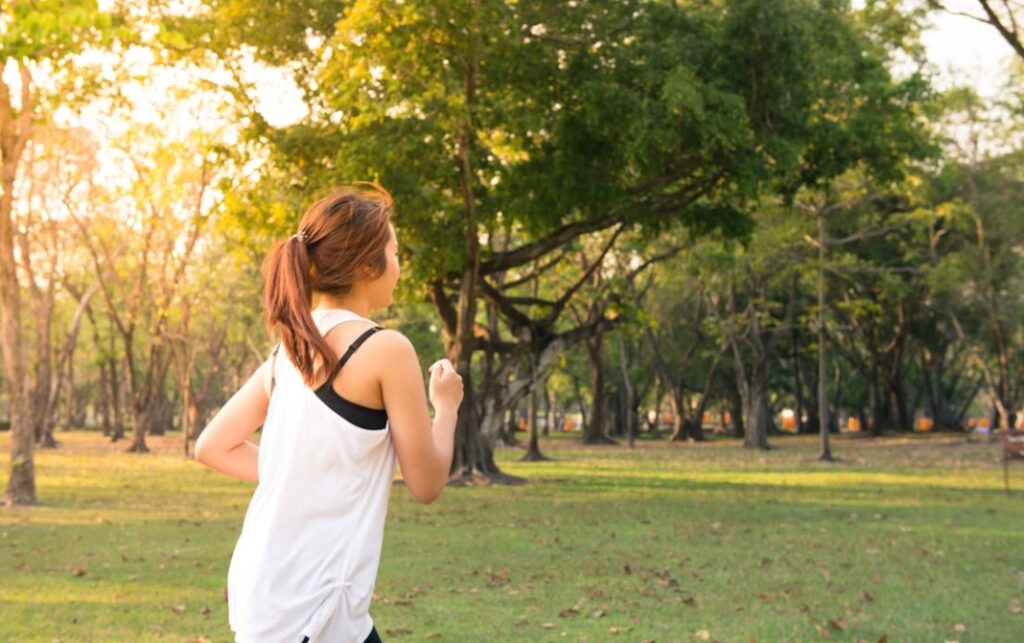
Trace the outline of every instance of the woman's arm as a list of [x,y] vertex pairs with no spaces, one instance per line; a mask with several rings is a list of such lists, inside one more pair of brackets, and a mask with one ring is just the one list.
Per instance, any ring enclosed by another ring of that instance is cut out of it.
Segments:
[[437,500],[447,483],[453,455],[454,432],[462,393],[461,378],[446,359],[431,366],[431,398],[435,411],[433,423],[429,417],[421,367],[414,348],[407,338],[396,332],[385,332],[380,342],[383,355],[380,377],[384,405],[388,415],[392,436],[405,484],[416,499],[425,504]]
[[200,463],[237,478],[258,482],[257,460],[259,447],[246,439],[264,423],[269,402],[266,384],[270,366],[269,360],[261,365],[247,381],[218,412],[201,433],[195,445],[195,457]]

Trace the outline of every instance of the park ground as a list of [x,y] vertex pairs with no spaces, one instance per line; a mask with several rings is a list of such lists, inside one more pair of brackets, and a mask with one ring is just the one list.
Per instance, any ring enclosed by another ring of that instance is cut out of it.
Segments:
[[[871,641],[1024,641],[1024,466],[1011,471],[1011,495],[1004,494],[999,444],[949,434],[871,439],[844,436],[833,439],[837,463],[817,462],[815,439],[799,436],[776,438],[771,452],[745,451],[732,439],[689,445],[641,440],[636,447],[582,447],[569,435],[541,441],[552,462],[520,464],[521,450],[506,447],[497,454],[503,470],[527,478],[527,485],[451,488],[434,505],[418,505],[401,485],[394,486],[373,613],[384,641]],[[37,452],[38,507],[0,509],[0,641],[228,641],[225,572],[252,488],[181,457],[179,434],[150,438],[151,455],[132,455],[93,432],[60,432],[61,449]],[[7,453],[9,436],[0,432],[0,451]]]

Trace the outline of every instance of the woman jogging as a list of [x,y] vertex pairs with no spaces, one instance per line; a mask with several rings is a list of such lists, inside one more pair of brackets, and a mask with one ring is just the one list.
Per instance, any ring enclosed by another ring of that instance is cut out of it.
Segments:
[[[363,185],[342,189],[310,206],[293,237],[275,244],[263,263],[267,325],[280,334],[278,347],[207,425],[195,447],[199,462],[235,477],[258,482],[228,572],[229,621],[238,642],[304,642],[356,643],[380,641],[369,612],[380,556],[387,505],[397,457],[406,487],[419,502],[432,503],[444,489],[452,459],[454,430],[462,392],[462,379],[446,359],[430,366],[429,396],[435,415],[430,421],[421,368],[412,344],[398,332],[381,329],[365,316],[390,304],[399,275],[396,234],[390,222],[392,199],[382,188]],[[259,446],[246,439],[262,425]]]

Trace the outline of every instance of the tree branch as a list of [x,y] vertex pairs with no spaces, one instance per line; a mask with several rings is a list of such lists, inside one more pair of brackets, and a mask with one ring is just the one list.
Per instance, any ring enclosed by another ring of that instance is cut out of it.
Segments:
[[485,260],[481,261],[479,274],[483,276],[523,265],[541,257],[555,249],[584,234],[603,230],[620,223],[619,218],[611,215],[570,223],[563,226],[554,231],[546,237],[509,251],[494,254]]
[[510,289],[536,279],[542,274],[558,264],[565,256],[569,250],[564,249],[556,255],[547,263],[543,264],[531,273],[525,276],[506,282],[501,283],[499,286],[502,290]]
[[1003,23],[1003,22],[993,9],[989,0],[977,0],[988,17],[988,23],[996,29],[1007,43],[1011,46],[1019,57],[1024,61],[1024,45],[1021,41],[1018,33],[1016,29],[1016,24],[1011,9],[1004,3],[1010,16],[1012,29]]

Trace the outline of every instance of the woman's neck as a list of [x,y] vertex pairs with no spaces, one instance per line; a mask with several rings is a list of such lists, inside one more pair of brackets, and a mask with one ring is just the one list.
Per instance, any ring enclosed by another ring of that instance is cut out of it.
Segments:
[[341,308],[352,312],[365,318],[370,313],[370,307],[368,301],[364,298],[357,295],[357,293],[351,292],[342,296],[333,296],[323,293],[313,292],[312,307],[314,310],[318,308]]

